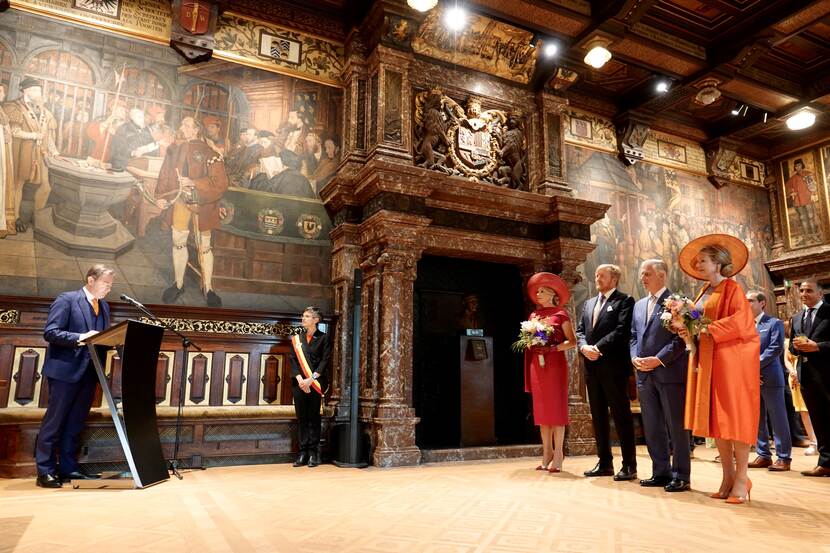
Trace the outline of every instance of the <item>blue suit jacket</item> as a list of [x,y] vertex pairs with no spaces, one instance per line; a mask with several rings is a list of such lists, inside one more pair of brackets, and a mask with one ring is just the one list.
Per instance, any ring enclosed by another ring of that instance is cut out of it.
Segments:
[[[94,321],[89,303],[83,289],[59,294],[51,305],[44,331],[44,338],[49,344],[43,369],[43,374],[51,378],[70,383],[79,382],[90,362],[90,356],[87,346],[77,346],[80,335],[95,328]],[[103,330],[109,326],[110,318],[109,305],[103,300],[99,300],[100,313],[103,317]]]
[[756,326],[760,339],[760,374],[764,386],[771,387],[783,387],[785,383],[783,366],[781,361],[784,344],[784,328],[781,320],[764,314]]
[[[663,311],[662,302],[671,294],[667,289],[658,299],[651,318],[647,321],[648,295],[635,303],[632,320],[632,327],[630,343],[630,358],[655,356],[664,364],[654,369],[653,374],[656,381],[664,384],[675,383],[685,383],[687,378],[687,354],[685,350],[685,344],[681,338],[665,329],[661,324],[660,316]],[[647,372],[637,370],[638,381],[646,377]]]

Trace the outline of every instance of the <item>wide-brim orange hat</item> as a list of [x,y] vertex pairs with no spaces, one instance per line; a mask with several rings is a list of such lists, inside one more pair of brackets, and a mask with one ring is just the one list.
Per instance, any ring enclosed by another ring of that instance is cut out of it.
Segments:
[[563,305],[567,303],[570,296],[570,292],[567,285],[563,279],[553,273],[545,272],[539,272],[530,277],[527,284],[527,292],[529,297],[534,304],[537,304],[537,297],[536,299],[537,290],[541,287],[545,287],[553,289],[558,297],[559,301],[559,305]]
[[702,273],[694,268],[694,260],[703,247],[710,246],[721,248],[728,251],[732,260],[732,271],[724,276],[730,277],[736,275],[744,268],[748,261],[749,253],[747,246],[738,238],[727,234],[709,234],[690,241],[681,251],[679,255],[679,263],[682,270],[687,274],[698,280],[706,280]]

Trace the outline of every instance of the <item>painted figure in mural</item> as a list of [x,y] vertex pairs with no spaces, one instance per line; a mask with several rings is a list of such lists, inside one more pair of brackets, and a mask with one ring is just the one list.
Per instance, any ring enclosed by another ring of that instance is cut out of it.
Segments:
[[793,164],[794,174],[784,183],[789,206],[795,208],[800,222],[801,236],[805,239],[811,241],[808,236],[816,236],[819,232],[819,228],[816,215],[816,211],[812,196],[816,193],[816,183],[814,175],[811,171],[806,170],[803,160],[797,158]]
[[3,110],[8,118],[13,140],[13,153],[15,173],[12,202],[14,209],[15,227],[17,232],[25,232],[33,221],[34,210],[45,207],[50,191],[46,158],[59,155],[55,144],[56,120],[43,103],[42,82],[31,77],[25,77],[20,85],[22,95],[15,100],[3,104]]
[[145,112],[139,108],[134,108],[129,111],[129,120],[117,129],[112,139],[112,153],[110,158],[111,170],[116,171],[124,171],[131,159],[151,155],[157,154],[162,143],[156,142],[145,123]]
[[[14,214],[11,206],[13,201],[11,194],[14,184],[13,160],[11,128],[4,111],[0,109],[0,238],[4,238],[9,233],[14,234]],[[0,83],[0,104],[5,101],[7,85]]]
[[262,145],[258,143],[257,129],[250,127],[240,131],[239,142],[230,153],[226,161],[227,172],[236,180],[246,178],[250,179],[251,173],[253,167],[258,167],[258,161],[262,152]]
[[103,166],[109,161],[112,149],[112,145],[113,137],[120,126],[125,123],[127,116],[127,110],[126,106],[123,102],[119,102],[111,106],[110,115],[106,117],[100,118],[90,123],[86,128],[86,135],[90,141],[90,152],[86,162],[93,166]]
[[306,137],[309,131],[296,109],[288,112],[287,121],[278,130],[276,134],[278,138],[277,143],[282,145],[281,149],[289,150],[302,157],[305,153],[306,141]]
[[221,133],[222,129],[221,120],[217,117],[212,115],[204,116],[202,120],[205,131],[205,142],[220,155],[224,155],[225,151],[225,147],[224,138]]
[[184,277],[188,262],[187,241],[193,228],[202,288],[208,307],[221,307],[221,299],[213,289],[212,282],[214,256],[211,245],[212,231],[220,227],[219,202],[227,189],[228,181],[222,156],[216,153],[203,139],[199,125],[192,117],[185,117],[180,124],[177,142],[169,146],[159,174],[156,195],[159,207],[170,210],[172,233],[172,256],[175,282],[163,292],[162,300],[170,305],[184,294]]
[[88,139],[85,132],[90,120],[91,112],[89,103],[84,103],[79,105],[73,121],[64,125],[62,132],[62,155],[69,157],[84,158],[87,156],[89,148]]
[[48,405],[37,437],[35,455],[37,470],[37,486],[49,488],[60,488],[63,481],[97,478],[81,471],[77,458],[80,435],[94,398],[98,379],[84,340],[108,328],[110,323],[110,308],[104,299],[112,289],[114,269],[98,263],[87,270],[84,288],[59,294],[50,307],[44,330],[44,337],[48,345],[42,373],[48,380]]
[[334,139],[330,138],[325,138],[323,145],[319,152],[319,158],[315,153],[316,162],[316,166],[309,178],[312,188],[318,193],[335,176],[339,160],[339,150]]

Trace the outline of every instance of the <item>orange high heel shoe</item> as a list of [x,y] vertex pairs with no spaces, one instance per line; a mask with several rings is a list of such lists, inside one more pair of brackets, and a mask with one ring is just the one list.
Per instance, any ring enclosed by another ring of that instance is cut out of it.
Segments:
[[747,479],[747,490],[746,497],[736,496],[730,496],[726,499],[726,503],[731,504],[742,504],[751,500],[750,498],[751,494],[752,484],[751,480]]
[[727,495],[723,495],[719,492],[715,492],[710,494],[709,495],[710,498],[715,499],[725,500],[729,497],[727,493]]

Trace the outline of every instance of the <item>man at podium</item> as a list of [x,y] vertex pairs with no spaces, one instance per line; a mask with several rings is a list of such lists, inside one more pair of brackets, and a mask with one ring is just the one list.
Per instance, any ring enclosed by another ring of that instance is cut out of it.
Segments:
[[49,394],[48,403],[36,444],[37,485],[46,488],[60,488],[63,481],[96,478],[82,472],[76,458],[80,434],[92,403],[98,379],[88,349],[83,343],[87,338],[106,329],[110,322],[110,309],[104,299],[113,287],[114,270],[106,265],[96,264],[87,271],[84,287],[79,290],[61,293],[51,305],[44,331],[44,338],[49,344],[42,373],[48,378]]

